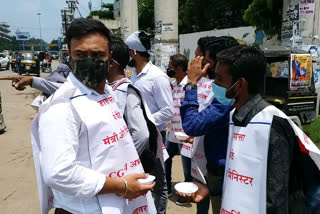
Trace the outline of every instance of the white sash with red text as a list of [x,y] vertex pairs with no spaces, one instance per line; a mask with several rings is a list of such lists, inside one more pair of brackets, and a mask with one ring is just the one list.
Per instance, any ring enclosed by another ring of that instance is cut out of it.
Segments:
[[[138,94],[141,99],[141,104],[143,105],[144,109],[149,121],[151,121],[154,125],[155,123],[153,117],[148,107],[143,98],[143,95],[138,88],[133,85],[132,85],[131,81],[126,78],[123,78],[117,82],[113,88],[117,100],[117,104],[120,109],[120,112],[123,116],[127,98],[127,94],[128,86],[133,87]],[[163,166],[164,168],[164,164],[165,160],[167,160],[169,156],[163,142],[162,136],[160,132],[157,128],[155,125],[155,127],[157,130],[158,135],[157,136],[157,153],[156,157],[160,159]]]
[[[93,169],[102,173],[110,177],[122,177],[134,173],[142,173],[144,172],[127,127],[121,115],[115,103],[114,97],[110,94],[96,96],[92,95],[86,96],[80,96],[72,100],[72,104],[83,122],[85,123],[88,131],[90,159]],[[120,197],[115,194],[111,194],[97,195],[102,212],[102,214],[107,214],[111,213],[120,214],[157,213],[154,204],[150,191],[145,196],[141,196],[133,200],[128,200]],[[53,195],[49,186],[47,186],[42,177],[40,162],[41,154],[41,147],[38,135],[38,125],[39,113],[32,122],[31,131],[33,153],[38,186],[41,214],[47,214],[53,206]],[[68,97],[73,97],[81,94],[77,89],[71,88],[70,90],[55,96]],[[46,103],[40,107],[40,112],[44,111],[51,106]]]
[[271,126],[273,116],[277,116],[288,119],[299,140],[305,149],[303,152],[308,152],[319,168],[320,158],[320,151],[306,135],[282,112],[273,106],[268,106],[254,117],[246,127],[242,127],[234,126],[231,119],[234,111],[230,115],[229,135],[227,155],[221,208],[221,213],[254,214],[258,213],[261,214],[266,214],[266,187],[267,169],[268,149]]
[[[116,104],[114,97],[110,94],[96,96],[92,95],[82,96],[72,100],[72,104],[82,120],[85,124],[88,130],[89,146],[90,157],[93,169],[102,173],[110,177],[119,178],[134,173],[143,173],[144,171],[125,122],[122,117]],[[128,200],[120,197],[114,194],[97,195],[103,214],[116,213],[128,213],[132,214],[139,213],[156,213],[152,197],[149,191],[146,196],[140,196],[139,198],[132,200]]]
[[[192,177],[193,177],[205,184],[206,184],[205,176],[207,175],[207,171],[206,167],[207,161],[205,156],[204,147],[204,136],[199,136],[201,137],[195,137],[192,145],[188,143],[184,143],[182,148],[181,150],[181,154],[187,157],[191,157],[191,173]],[[211,104],[214,97],[214,95],[212,89],[212,80],[202,77],[199,81],[197,85],[198,85],[197,96],[198,94],[199,111],[201,111],[207,107]],[[191,147],[191,151],[189,150]]]

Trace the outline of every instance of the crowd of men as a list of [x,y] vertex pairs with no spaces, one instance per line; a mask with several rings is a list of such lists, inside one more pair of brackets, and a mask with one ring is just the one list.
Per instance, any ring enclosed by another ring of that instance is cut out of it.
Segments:
[[[248,214],[281,213],[319,213],[320,152],[312,142],[285,114],[265,101],[262,97],[266,64],[262,51],[255,47],[240,44],[232,37],[203,37],[198,40],[195,58],[189,62],[185,56],[178,54],[171,56],[166,74],[150,61],[151,51],[150,37],[143,31],[134,32],[124,41],[116,37],[99,21],[86,19],[75,19],[69,27],[66,38],[69,46],[71,71],[62,65],[46,79],[34,77],[18,76],[13,78],[13,86],[20,91],[29,85],[44,92],[48,98],[39,108],[39,112],[32,123],[32,142],[42,213],[46,213],[54,206],[56,214],[75,213],[113,213],[157,213],[162,214],[166,213],[167,202],[173,191],[171,180],[172,158],[181,153],[185,182],[194,182],[198,187],[198,191],[191,195],[179,194],[176,204],[181,205],[191,202],[197,203],[197,214],[209,213],[210,201],[213,213],[244,213]],[[148,178],[145,173],[156,176],[153,184],[141,184],[139,179]],[[127,66],[134,67],[134,71],[128,79],[124,72]],[[191,137],[181,141],[175,135],[180,131]],[[171,84],[169,77],[175,79]]]

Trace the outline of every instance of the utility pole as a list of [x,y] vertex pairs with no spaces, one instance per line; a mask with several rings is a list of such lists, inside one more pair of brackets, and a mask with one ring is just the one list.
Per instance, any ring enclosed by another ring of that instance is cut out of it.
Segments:
[[154,0],[155,26],[155,47],[154,51],[155,57],[155,65],[159,66],[162,70],[166,70],[171,56],[177,53],[178,41],[178,0]]
[[138,30],[138,13],[137,0],[120,0],[120,13],[121,31],[121,35],[124,40],[132,33]]
[[[40,12],[37,13],[38,16],[39,16],[39,29],[40,29],[40,40],[42,40],[42,33],[41,33],[41,19],[40,16],[43,15]],[[42,51],[42,46],[41,46],[41,51]],[[41,44],[42,45],[42,44]]]

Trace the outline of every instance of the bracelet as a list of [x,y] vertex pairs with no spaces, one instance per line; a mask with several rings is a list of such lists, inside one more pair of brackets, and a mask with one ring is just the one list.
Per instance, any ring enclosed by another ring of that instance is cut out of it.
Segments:
[[124,197],[127,193],[128,189],[128,185],[126,180],[122,177],[121,178],[125,185],[125,193],[123,195],[119,195],[120,197]]

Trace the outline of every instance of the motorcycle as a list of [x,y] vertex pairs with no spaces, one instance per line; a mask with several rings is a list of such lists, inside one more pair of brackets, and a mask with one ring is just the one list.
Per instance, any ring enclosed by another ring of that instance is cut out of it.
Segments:
[[41,68],[43,73],[51,73],[52,71],[51,62],[47,61],[49,60],[44,59],[42,63]]

